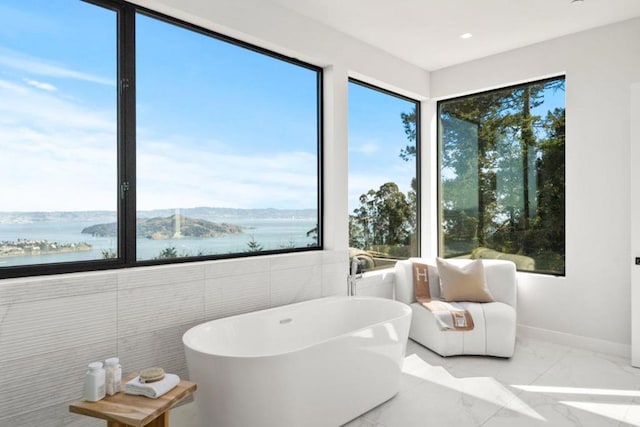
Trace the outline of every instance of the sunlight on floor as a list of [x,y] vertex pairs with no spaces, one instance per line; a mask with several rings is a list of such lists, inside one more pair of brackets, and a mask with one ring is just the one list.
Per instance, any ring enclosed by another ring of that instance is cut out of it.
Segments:
[[631,397],[640,397],[640,390],[625,390],[609,389],[587,388],[568,387],[546,386],[524,385],[513,385],[511,386],[528,392],[549,393],[575,394],[584,395],[616,396]]
[[640,426],[640,419],[630,411],[636,412],[640,409],[637,405],[619,404],[587,402],[560,401],[562,404],[615,420],[622,422],[629,425]]
[[415,354],[411,354],[405,358],[403,369],[404,373],[474,397],[508,409],[537,420],[546,421],[543,417],[534,410],[503,385],[491,377],[479,377],[459,378],[453,377],[444,367],[433,366],[423,360]]
[[[631,425],[640,426],[640,406],[627,403],[587,402],[583,401],[572,401],[560,400],[559,403],[568,406],[579,409],[598,415]],[[640,390],[605,389],[595,388],[566,387],[552,386],[517,385],[513,385],[512,387],[528,392],[534,393],[555,394],[568,394],[588,396],[608,396],[628,398],[629,397],[640,397]]]

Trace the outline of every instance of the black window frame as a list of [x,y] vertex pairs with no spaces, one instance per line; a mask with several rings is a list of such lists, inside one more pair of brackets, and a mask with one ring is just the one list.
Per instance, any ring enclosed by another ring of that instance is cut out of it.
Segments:
[[[107,270],[137,267],[252,257],[257,256],[323,250],[323,198],[323,68],[277,52],[245,42],[223,34],[150,9],[133,4],[123,0],[76,0],[114,11],[116,15],[117,29],[117,169],[118,183],[117,222],[118,220],[117,242],[118,258],[0,267],[0,279]],[[136,14],[141,14],[233,45],[260,54],[316,72],[317,114],[317,166],[317,242],[314,246],[264,250],[257,252],[247,252],[148,260],[137,260],[136,247],[136,52]]]
[[[436,161],[437,177],[436,189],[437,195],[437,250],[438,256],[444,256],[441,252],[444,246],[442,228],[443,213],[442,204],[442,151],[442,127],[440,117],[440,108],[442,103],[461,100],[492,93],[515,89],[537,84],[541,84],[553,81],[560,80],[566,83],[566,74],[561,74],[553,76],[500,87],[496,88],[438,100],[436,104],[436,149],[437,157]],[[566,277],[566,173],[565,171],[564,191],[565,199],[565,203],[563,207],[564,215],[564,244],[565,250],[563,254],[565,264],[562,272],[537,269],[533,270],[528,270],[516,269],[520,273],[524,273],[539,274],[551,276],[562,277]],[[566,168],[566,144],[565,149],[564,164]],[[566,113],[566,96],[564,107]]]
[[[422,222],[421,209],[422,202],[421,167],[421,156],[422,150],[421,145],[421,137],[422,133],[421,126],[421,103],[420,101],[367,82],[353,77],[348,77],[348,83],[352,83],[409,102],[414,103],[415,107],[416,117],[415,130],[416,134],[415,147],[416,165],[415,175],[416,183],[416,227],[415,231],[416,247],[416,255],[413,257],[420,257],[422,252],[421,237],[421,226]],[[367,271],[378,271],[376,269]],[[353,212],[348,212],[349,216]]]

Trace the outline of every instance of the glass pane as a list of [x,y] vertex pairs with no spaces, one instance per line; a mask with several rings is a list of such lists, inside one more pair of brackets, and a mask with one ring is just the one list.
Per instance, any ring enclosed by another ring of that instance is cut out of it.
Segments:
[[543,81],[441,102],[439,106],[440,170],[440,215],[441,221],[440,252],[444,257],[499,258],[513,260],[519,270],[564,274],[565,235],[564,230],[564,176],[564,129],[565,117],[564,78]]
[[417,239],[416,122],[417,103],[352,81],[349,85],[349,212],[349,235],[350,257],[358,258],[361,269],[367,270],[391,267],[398,260],[418,255]]
[[115,256],[117,245],[116,234],[96,235],[87,232],[87,227],[100,223],[116,221],[117,203],[117,79],[116,12],[78,1],[3,0],[0,6],[0,178],[0,267],[92,260]]
[[318,201],[318,72],[141,14],[137,18],[137,259],[142,260],[300,248],[317,245]]

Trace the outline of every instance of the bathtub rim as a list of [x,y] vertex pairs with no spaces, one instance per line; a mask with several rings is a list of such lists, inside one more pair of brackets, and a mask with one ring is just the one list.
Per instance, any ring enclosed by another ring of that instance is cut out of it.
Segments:
[[[363,330],[387,323],[396,321],[407,316],[411,319],[412,314],[412,310],[410,306],[400,301],[381,297],[367,296],[328,296],[309,300],[243,313],[233,315],[202,322],[188,329],[182,336],[182,340],[185,351],[188,350],[200,354],[220,358],[254,359],[276,357],[280,357],[285,355],[303,351],[310,348],[344,337],[350,336]],[[195,334],[196,329],[204,328],[207,324],[217,322],[231,322],[236,318],[242,316],[250,316],[263,314],[287,307],[303,306],[321,301],[327,301],[332,299],[339,300],[344,299],[362,301],[385,301],[384,303],[398,306],[402,313],[356,329],[324,339],[287,351],[264,353],[258,355],[236,354],[222,354],[203,351],[188,344],[189,335]]]

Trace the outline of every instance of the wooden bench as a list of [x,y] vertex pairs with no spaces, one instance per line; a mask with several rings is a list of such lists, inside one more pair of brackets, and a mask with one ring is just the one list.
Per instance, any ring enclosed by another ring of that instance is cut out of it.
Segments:
[[[156,399],[149,398],[142,396],[125,394],[123,391],[112,396],[107,396],[98,402],[90,402],[82,400],[75,401],[68,406],[70,412],[107,420],[107,427],[140,427],[144,426],[151,427],[169,427],[169,410],[178,403],[193,393],[197,388],[196,383],[183,380],[173,389]],[[135,373],[123,378],[123,389],[125,382],[138,375]]]

